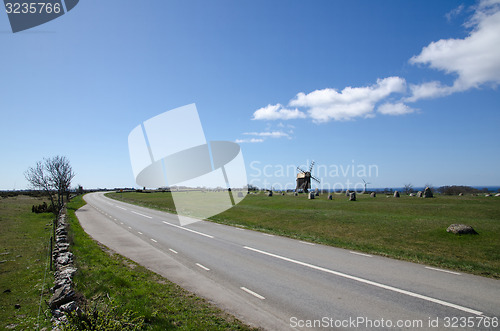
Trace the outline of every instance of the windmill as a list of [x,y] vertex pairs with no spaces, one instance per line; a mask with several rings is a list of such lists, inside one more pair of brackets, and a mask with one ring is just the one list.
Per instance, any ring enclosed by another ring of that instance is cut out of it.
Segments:
[[309,191],[307,190],[311,188],[311,179],[315,180],[316,182],[321,183],[318,179],[311,175],[311,172],[315,162],[313,161],[312,161],[309,168],[309,171],[305,171],[299,167],[297,167],[298,172],[296,179],[297,184],[296,188],[296,192],[297,192],[302,189],[306,194]]
[[364,192],[366,192],[367,185],[372,183],[367,182],[363,179],[362,179],[364,183]]

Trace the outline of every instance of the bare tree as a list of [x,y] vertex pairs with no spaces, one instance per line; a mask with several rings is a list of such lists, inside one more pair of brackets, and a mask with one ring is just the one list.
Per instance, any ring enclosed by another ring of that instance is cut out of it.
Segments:
[[[36,167],[30,167],[25,173],[25,177],[34,189],[41,189],[45,191],[49,197],[54,211],[56,213],[61,209],[64,203],[64,195],[66,194],[68,201],[69,195],[69,190],[71,182],[75,175],[67,158],[63,156],[57,156],[37,162]],[[57,204],[55,203],[53,195],[54,191],[57,195]]]
[[415,190],[413,190],[413,185],[410,183],[404,185],[404,190],[405,194],[409,195],[411,193]]

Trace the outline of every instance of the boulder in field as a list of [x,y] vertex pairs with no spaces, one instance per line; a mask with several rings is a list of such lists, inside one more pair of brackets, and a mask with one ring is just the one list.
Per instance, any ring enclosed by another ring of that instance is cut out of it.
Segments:
[[374,198],[375,196],[376,198],[376,193],[375,192],[371,192],[370,195],[370,197]]
[[356,194],[355,192],[351,192],[349,196],[349,201],[356,201]]
[[315,199],[315,194],[313,192],[309,192],[308,195],[308,199]]
[[433,198],[433,194],[430,188],[428,187],[426,187],[423,193],[423,198]]
[[459,234],[478,234],[471,226],[463,224],[451,224],[447,229],[446,231],[450,233]]
[[333,195],[331,194],[328,195],[328,200],[333,200]]
[[417,197],[422,198],[423,196],[423,192],[422,191],[418,191],[417,193]]
[[400,197],[400,193],[397,191],[394,192],[394,197],[397,198],[399,198]]

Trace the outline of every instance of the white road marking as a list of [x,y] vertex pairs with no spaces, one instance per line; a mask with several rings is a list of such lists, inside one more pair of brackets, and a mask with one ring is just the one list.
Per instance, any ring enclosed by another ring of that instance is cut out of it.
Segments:
[[246,292],[262,300],[263,300],[265,299],[266,298],[257,293],[248,289],[249,288],[243,287],[241,287],[239,288]]
[[274,237],[274,235],[265,233],[263,233],[263,235],[271,237]]
[[127,210],[127,209],[117,205],[115,205],[116,207],[122,209],[123,210]]
[[313,245],[312,246],[316,244],[308,242],[300,241],[298,242],[309,245]]
[[214,238],[213,236],[203,233],[197,231],[184,227],[163,221],[163,223],[174,227],[188,231],[194,233],[210,238]]
[[211,270],[210,269],[198,263],[196,263],[197,266],[207,271]]
[[363,256],[368,257],[372,257],[372,255],[362,253],[351,251],[349,253]]
[[424,267],[427,269],[443,272],[452,274],[457,275],[462,275],[459,273],[450,271],[442,269],[430,267]]
[[150,240],[156,243],[158,242],[156,240],[151,238]]
[[138,230],[138,234],[142,235],[143,233],[139,231]]
[[150,216],[139,213],[132,210],[130,211],[133,213],[147,218],[152,219],[152,217]]
[[244,248],[255,252],[280,259],[286,261],[328,273],[338,276],[356,281],[381,288],[413,297],[421,299],[438,304],[449,307],[469,313],[481,316],[483,312],[444,301],[398,288],[392,286],[386,285],[354,276],[332,270],[326,268],[303,262],[289,258],[278,255],[253,248],[244,245]]
[[119,223],[123,225],[125,223],[121,222]]
[[170,249],[168,250],[174,253],[174,254],[178,254],[178,252],[172,249]]
[[129,226],[128,227],[129,229],[133,229]]

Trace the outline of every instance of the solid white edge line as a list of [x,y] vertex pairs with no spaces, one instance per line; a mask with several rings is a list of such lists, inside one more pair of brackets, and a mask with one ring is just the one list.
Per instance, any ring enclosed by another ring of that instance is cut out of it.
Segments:
[[456,275],[461,275],[460,273],[446,270],[437,268],[429,267],[425,266],[427,267],[424,268],[432,270],[437,271],[448,273]]
[[177,225],[164,221],[163,222],[163,223],[180,229],[201,235],[206,237],[211,238],[213,239],[214,237],[210,235],[193,230],[188,228]]
[[147,218],[152,219],[152,217],[150,216],[139,213],[132,210],[130,211],[133,213]]
[[174,254],[178,254],[178,252],[172,249],[170,249],[168,250],[174,253]]
[[271,237],[274,237],[274,235],[265,233],[263,233],[263,235]]
[[207,271],[210,271],[210,269],[198,263],[196,263],[197,266]]
[[150,240],[156,243],[158,242],[156,240],[151,238]]
[[246,246],[244,248],[255,252],[277,258],[285,261],[290,262],[317,270],[321,271],[356,281],[381,288],[413,297],[421,299],[438,304],[480,316],[483,315],[483,312],[444,301],[398,288],[392,286],[386,285],[354,276],[332,270],[296,260],[260,250]]
[[313,246],[316,244],[308,242],[302,241],[298,241],[301,243]]
[[349,251],[349,253],[358,255],[367,257],[371,257],[373,256],[368,254],[362,253],[351,251]]
[[265,299],[266,298],[257,293],[248,289],[249,288],[243,287],[241,287],[239,288],[246,292],[262,300],[263,300]]

